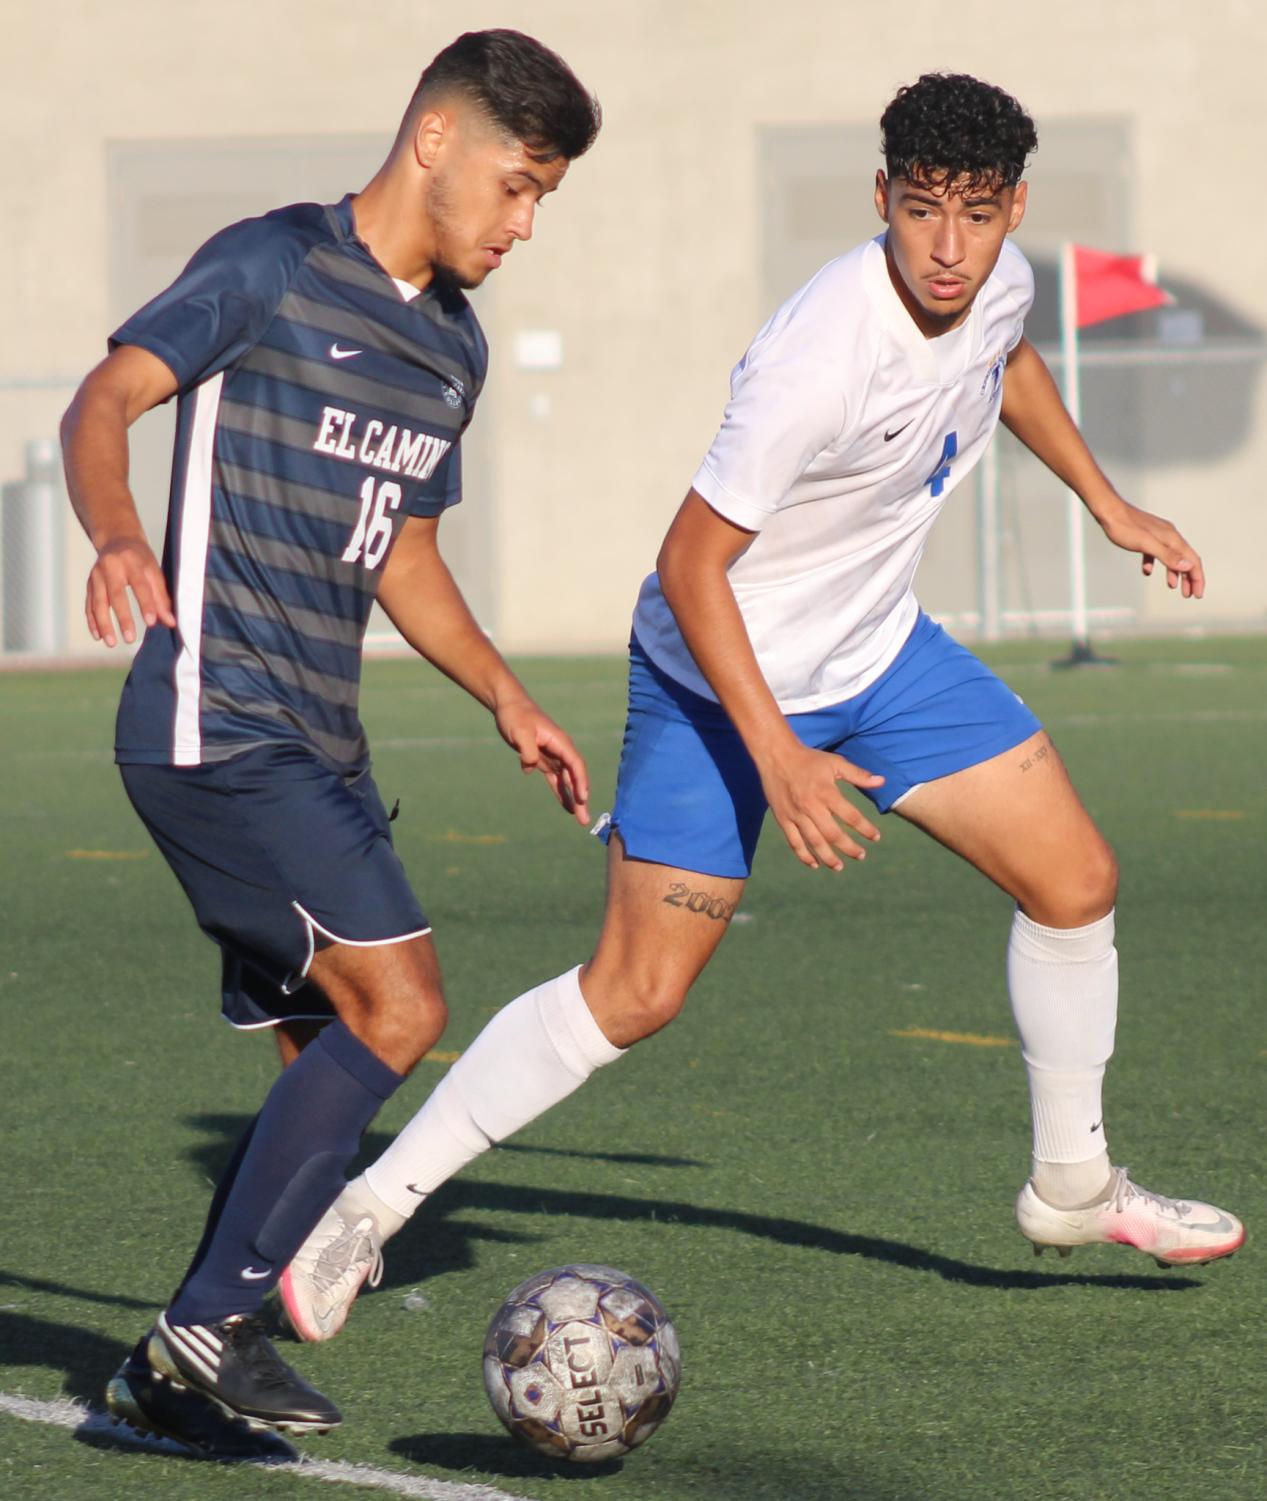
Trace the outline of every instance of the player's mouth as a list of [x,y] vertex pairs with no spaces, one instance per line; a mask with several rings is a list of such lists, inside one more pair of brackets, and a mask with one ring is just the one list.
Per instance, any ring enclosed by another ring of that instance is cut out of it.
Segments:
[[481,248],[488,259],[490,269],[494,270],[500,267],[504,258],[510,251],[511,246],[489,245]]
[[927,283],[931,295],[938,300],[953,300],[961,296],[965,292],[967,284],[965,280],[955,277],[940,276],[927,279]]

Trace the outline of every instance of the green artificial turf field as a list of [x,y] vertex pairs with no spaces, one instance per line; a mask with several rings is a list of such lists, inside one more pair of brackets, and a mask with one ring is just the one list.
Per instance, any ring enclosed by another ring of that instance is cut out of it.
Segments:
[[[1110,1246],[1036,1260],[1011,1220],[1029,1149],[1026,1097],[1003,984],[1008,902],[965,866],[892,817],[872,859],[839,875],[803,870],[769,827],[741,916],[680,1021],[444,1189],[389,1248],[385,1278],[331,1345],[282,1349],[345,1408],[343,1429],[304,1445],[312,1458],[370,1467],[341,1492],[487,1501],[503,1496],[630,1501],[1124,1501],[1264,1495],[1267,1372],[1256,1230],[1267,1222],[1262,1142],[1267,865],[1267,639],[1124,642],[1118,668],[1051,673],[1051,645],[1015,644],[987,653],[1050,726],[1089,806],[1120,853],[1122,1014],[1107,1100],[1114,1153],[1150,1188],[1211,1198],[1247,1219],[1251,1244],[1232,1261],[1183,1273]],[[304,1499],[351,1473],[325,1465],[262,1471],[140,1451],[91,1421],[76,1433],[66,1398],[100,1409],[102,1385],[170,1290],[195,1242],[212,1178],[275,1072],[268,1039],[236,1036],[216,1019],[216,958],[124,800],[108,756],[117,672],[0,675],[0,741],[4,752],[0,1092],[6,1158],[0,1250],[0,1497]],[[482,712],[423,666],[383,661],[366,669],[365,712],[384,796],[402,799],[397,841],[435,927],[454,1017],[442,1048],[462,1049],[498,1005],[586,956],[601,908],[602,852],[522,776]],[[600,1473],[549,1467],[504,1437],[481,1390],[480,1351],[485,1323],[507,1289],[537,1270],[582,1258],[621,1266],[659,1292],[680,1328],[685,1373],[678,1407],[648,1446]],[[624,703],[620,662],[523,662],[525,677],[591,757],[600,810],[613,782]],[[369,1152],[409,1117],[443,1069],[429,1060],[378,1121]]]

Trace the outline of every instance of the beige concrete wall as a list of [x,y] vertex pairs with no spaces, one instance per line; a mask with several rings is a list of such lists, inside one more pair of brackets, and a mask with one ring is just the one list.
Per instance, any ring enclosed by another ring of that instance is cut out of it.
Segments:
[[[1259,72],[1267,49],[1267,9],[1251,0],[1212,0],[1198,8],[1172,0],[1064,0],[1059,4],[908,0],[902,6],[713,0],[427,4],[414,0],[219,0],[215,5],[179,0],[9,0],[0,66],[0,182],[8,212],[0,249],[0,385],[77,375],[99,357],[107,327],[106,141],[382,131],[385,145],[422,64],[460,28],[515,24],[557,47],[602,98],[607,122],[599,142],[541,214],[537,236],[497,273],[491,401],[496,411],[496,493],[470,500],[496,508],[502,642],[511,649],[616,647],[624,638],[632,596],[721,412],[729,367],[760,321],[757,127],[762,124],[875,119],[896,85],[933,66],[970,70],[1007,86],[1042,120],[1083,115],[1127,116],[1136,124],[1138,240],[1175,272],[1199,277],[1255,322],[1267,326],[1258,169],[1267,152]],[[1263,621],[1267,512],[1257,493],[1267,461],[1267,391],[1260,389],[1255,440],[1220,463],[1151,477],[1144,501],[1189,527],[1208,555],[1216,588],[1209,615]],[[0,391],[0,475],[18,473],[22,439],[52,430],[68,390]],[[556,328],[565,340],[563,369],[537,376],[515,369],[507,356],[517,330]]]

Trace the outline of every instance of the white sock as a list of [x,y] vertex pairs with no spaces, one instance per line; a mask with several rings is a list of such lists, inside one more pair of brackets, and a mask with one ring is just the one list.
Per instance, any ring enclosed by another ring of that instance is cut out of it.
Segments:
[[398,1212],[374,1193],[363,1175],[348,1182],[340,1194],[337,1204],[345,1219],[356,1220],[367,1213],[373,1217],[383,1240],[390,1238],[407,1222],[408,1216]]
[[622,1056],[624,1051],[609,1042],[592,1016],[579,987],[579,967],[522,995],[497,1013],[436,1087],[428,1101],[363,1177],[371,1192],[400,1216],[409,1217],[427,1196],[495,1142],[503,1140],[575,1091],[597,1068]]
[[1074,1207],[1099,1198],[1111,1177],[1102,1104],[1102,1080],[1114,1046],[1118,988],[1113,913],[1085,927],[1057,930],[1036,923],[1017,910],[1007,951],[1009,992],[1029,1079],[1033,1127],[1032,1179],[1037,1193],[1056,1207]]

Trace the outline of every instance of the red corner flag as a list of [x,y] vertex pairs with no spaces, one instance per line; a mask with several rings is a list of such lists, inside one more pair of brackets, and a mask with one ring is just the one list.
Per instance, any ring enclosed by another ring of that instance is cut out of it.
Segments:
[[1082,328],[1124,315],[1170,304],[1174,299],[1156,284],[1156,263],[1152,256],[1118,255],[1074,245],[1072,249],[1076,291],[1076,327]]

